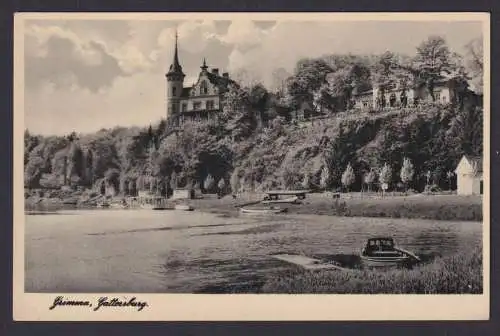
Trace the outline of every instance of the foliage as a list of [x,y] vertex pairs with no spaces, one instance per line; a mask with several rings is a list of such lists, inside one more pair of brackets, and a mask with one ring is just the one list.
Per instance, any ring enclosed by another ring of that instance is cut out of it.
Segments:
[[[331,55],[300,60],[292,75],[282,73],[276,78],[280,91],[274,92],[256,82],[244,87],[232,86],[224,95],[222,111],[212,123],[185,122],[181,131],[174,134],[165,133],[165,120],[147,127],[116,128],[85,135],[49,136],[35,135],[26,130],[24,136],[25,182],[27,186],[38,186],[41,180],[62,181],[64,176],[71,182],[86,187],[102,179],[109,180],[108,172],[113,171],[112,183],[118,188],[121,177],[128,181],[129,193],[157,186],[145,177],[152,176],[174,189],[179,185],[202,184],[206,176],[228,177],[233,194],[242,187],[263,190],[280,187],[336,188],[343,184],[353,191],[361,189],[364,181],[371,190],[376,178],[376,170],[383,166],[379,182],[389,184],[406,157],[414,164],[413,186],[421,192],[427,183],[425,172],[432,171],[432,182],[446,189],[451,183],[445,173],[454,170],[462,155],[483,155],[483,111],[479,96],[465,90],[464,80],[468,77],[482,79],[482,45],[478,39],[470,42],[463,57],[452,53],[441,37],[431,37],[418,46],[414,55],[409,56],[388,52],[378,55]],[[402,107],[370,113],[361,111],[344,111],[355,94],[378,85],[412,85],[429,90],[444,73],[453,78],[458,88],[459,101],[446,106],[431,103],[421,104],[418,108]],[[308,103],[327,118],[305,124],[292,119],[301,103]],[[347,163],[357,174],[347,180],[342,178]],[[124,191],[126,182],[121,182]]]
[[215,184],[215,179],[211,176],[213,175],[208,174],[204,182],[204,189],[208,191],[212,190]]
[[349,162],[346,169],[342,175],[341,181],[342,183],[348,190],[349,192],[349,187],[354,183],[355,179],[355,174],[353,169],[350,163]]
[[400,177],[402,182],[407,186],[409,182],[411,182],[415,173],[413,165],[410,159],[406,157],[403,160],[403,165],[400,172]]
[[326,166],[325,165],[321,171],[320,184],[321,189],[325,190],[328,186],[330,181],[330,172],[328,167]]
[[379,174],[379,179],[380,183],[385,184],[390,184],[392,179],[392,171],[390,166],[386,163],[385,163]]

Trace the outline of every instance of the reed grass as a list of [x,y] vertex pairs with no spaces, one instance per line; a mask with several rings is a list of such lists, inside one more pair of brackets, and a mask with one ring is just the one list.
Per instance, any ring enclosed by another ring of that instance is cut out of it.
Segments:
[[279,293],[298,294],[302,293],[359,294],[479,294],[483,293],[482,256],[482,249],[478,247],[472,250],[446,257],[438,257],[429,263],[410,270],[404,269],[397,269],[384,271],[378,270],[354,270],[350,272],[334,271],[307,271],[296,269],[278,274],[266,280],[261,289],[263,293]]

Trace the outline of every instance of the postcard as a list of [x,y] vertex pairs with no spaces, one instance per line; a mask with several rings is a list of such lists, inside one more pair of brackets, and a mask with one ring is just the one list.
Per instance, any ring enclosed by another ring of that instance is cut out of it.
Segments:
[[482,13],[21,13],[15,15],[14,86],[14,260],[13,319],[19,321],[347,320],[489,320],[489,195],[490,41],[489,14]]

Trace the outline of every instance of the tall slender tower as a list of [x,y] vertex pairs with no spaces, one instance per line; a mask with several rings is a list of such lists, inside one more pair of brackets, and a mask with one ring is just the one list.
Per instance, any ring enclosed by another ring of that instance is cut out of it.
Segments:
[[178,113],[180,112],[180,100],[182,93],[183,87],[183,83],[185,76],[179,63],[178,52],[178,38],[176,30],[175,39],[175,46],[173,62],[170,66],[169,70],[166,75],[166,102],[167,107],[166,116],[167,124],[171,123],[176,121]]

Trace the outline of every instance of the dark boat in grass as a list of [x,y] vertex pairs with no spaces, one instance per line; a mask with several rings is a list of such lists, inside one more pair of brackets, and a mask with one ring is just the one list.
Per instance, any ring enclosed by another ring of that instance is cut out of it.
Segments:
[[242,208],[244,207],[240,208],[240,212],[246,214],[261,214],[265,215],[270,214],[277,214],[282,213],[287,211],[287,208],[272,207],[262,208]]
[[368,239],[360,254],[360,258],[363,266],[368,268],[391,267],[410,267],[420,261],[419,257],[412,253],[396,246],[394,239],[389,237],[376,237]]

